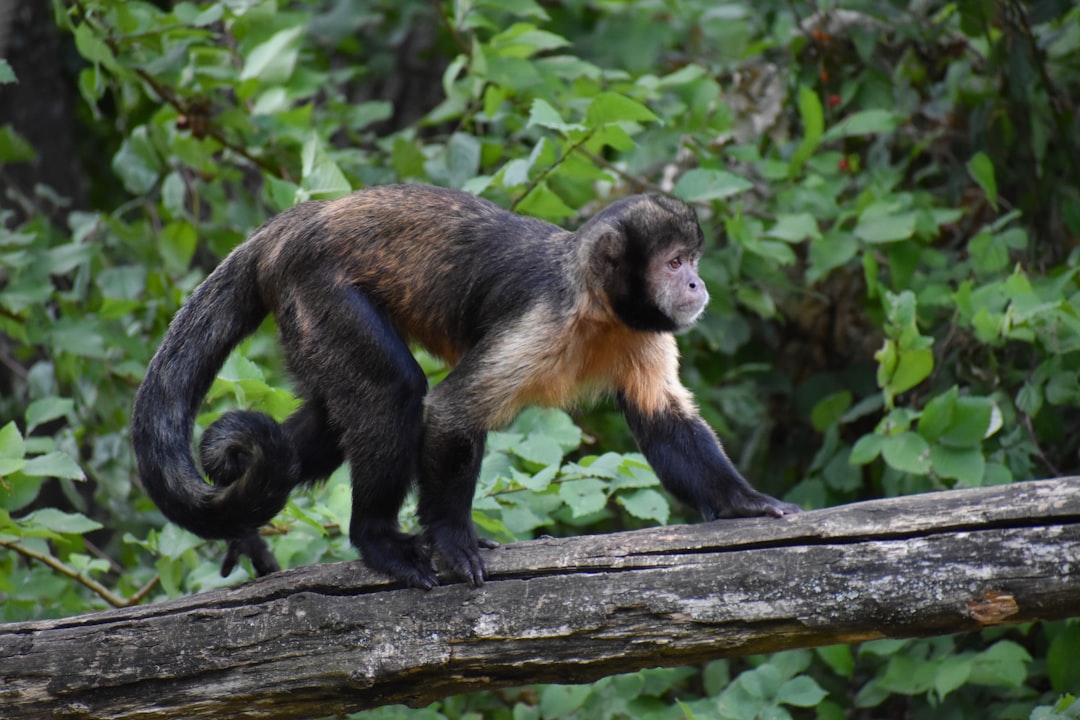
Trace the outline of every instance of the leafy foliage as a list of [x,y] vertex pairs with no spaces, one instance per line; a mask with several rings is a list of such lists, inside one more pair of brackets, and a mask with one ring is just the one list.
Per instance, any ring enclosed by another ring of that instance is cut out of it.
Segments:
[[[126,428],[132,393],[171,316],[216,261],[274,211],[372,184],[421,181],[468,189],[523,213],[574,226],[610,197],[642,190],[671,193],[696,205],[712,240],[702,271],[714,294],[708,317],[682,340],[685,378],[742,468],[765,490],[814,508],[869,497],[1077,473],[1080,454],[1080,106],[1080,10],[1068,3],[973,0],[936,6],[853,2],[821,12],[807,3],[632,0],[624,3],[379,0],[205,0],[155,4],[138,0],[54,0],[54,17],[74,52],[73,87],[80,97],[81,165],[91,185],[91,206],[68,211],[66,226],[52,223],[42,208],[58,200],[42,187],[18,220],[8,211],[0,228],[0,546],[0,618],[69,614],[238,582],[249,567],[222,581],[215,562],[221,548],[170,526],[137,488]],[[962,638],[877,642],[615,677],[585,687],[545,687],[453,698],[420,712],[386,707],[366,717],[626,717],[1078,717],[1080,625],[1050,623]],[[500,539],[637,526],[690,518],[664,495],[608,405],[589,412],[530,411],[489,441],[473,516],[484,531]],[[348,479],[341,471],[316,493],[297,495],[270,530],[274,552],[285,565],[355,557],[341,529],[348,520]],[[230,358],[210,393],[200,427],[237,404],[285,416],[294,406],[269,323]],[[0,127],[0,165],[31,162],[36,151],[13,126]],[[0,83],[19,82],[15,68],[0,59]],[[447,370],[420,352],[432,382]]]

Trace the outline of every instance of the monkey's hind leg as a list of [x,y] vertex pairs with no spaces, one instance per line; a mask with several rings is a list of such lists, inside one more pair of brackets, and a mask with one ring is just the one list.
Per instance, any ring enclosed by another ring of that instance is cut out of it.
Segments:
[[[338,449],[349,462],[353,492],[349,538],[368,566],[415,587],[427,589],[439,584],[431,560],[419,539],[400,531],[397,514],[415,477],[423,415],[423,399],[427,389],[427,378],[385,313],[355,287],[322,287],[298,294],[302,298],[315,298],[321,307],[306,307],[295,315],[306,319],[302,325],[279,317],[291,367],[301,381],[325,406],[326,424],[338,440]],[[307,446],[296,449],[302,463],[311,470],[320,464],[318,448],[326,440],[297,422],[297,437],[308,435]],[[340,462],[340,454],[323,463],[322,472],[334,461]]]

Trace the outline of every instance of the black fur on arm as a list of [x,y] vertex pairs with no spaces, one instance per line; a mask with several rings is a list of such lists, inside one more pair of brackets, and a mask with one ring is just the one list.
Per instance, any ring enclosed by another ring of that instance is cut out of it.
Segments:
[[619,393],[618,402],[640,449],[666,489],[683,502],[697,509],[705,520],[766,515],[777,516],[798,512],[799,508],[792,504],[779,501],[754,489],[735,467],[723,450],[713,431],[696,412],[690,413],[674,404],[651,413],[642,410],[628,400],[625,394]]

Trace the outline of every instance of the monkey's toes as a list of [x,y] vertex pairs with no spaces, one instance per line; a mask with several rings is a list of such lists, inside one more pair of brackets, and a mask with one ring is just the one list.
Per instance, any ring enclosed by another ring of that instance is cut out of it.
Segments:
[[427,534],[436,551],[446,562],[454,572],[474,588],[480,587],[488,577],[486,566],[480,554],[480,548],[489,548],[498,547],[496,542],[477,536],[470,522],[467,526],[447,525],[434,526],[428,529]]

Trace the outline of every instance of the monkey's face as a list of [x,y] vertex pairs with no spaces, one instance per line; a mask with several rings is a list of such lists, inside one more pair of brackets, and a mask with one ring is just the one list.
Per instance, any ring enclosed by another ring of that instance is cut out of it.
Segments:
[[673,247],[655,252],[649,261],[646,272],[646,283],[649,296],[658,308],[672,323],[676,332],[688,329],[702,314],[709,300],[707,289],[697,272],[698,258],[697,252],[684,247]]

